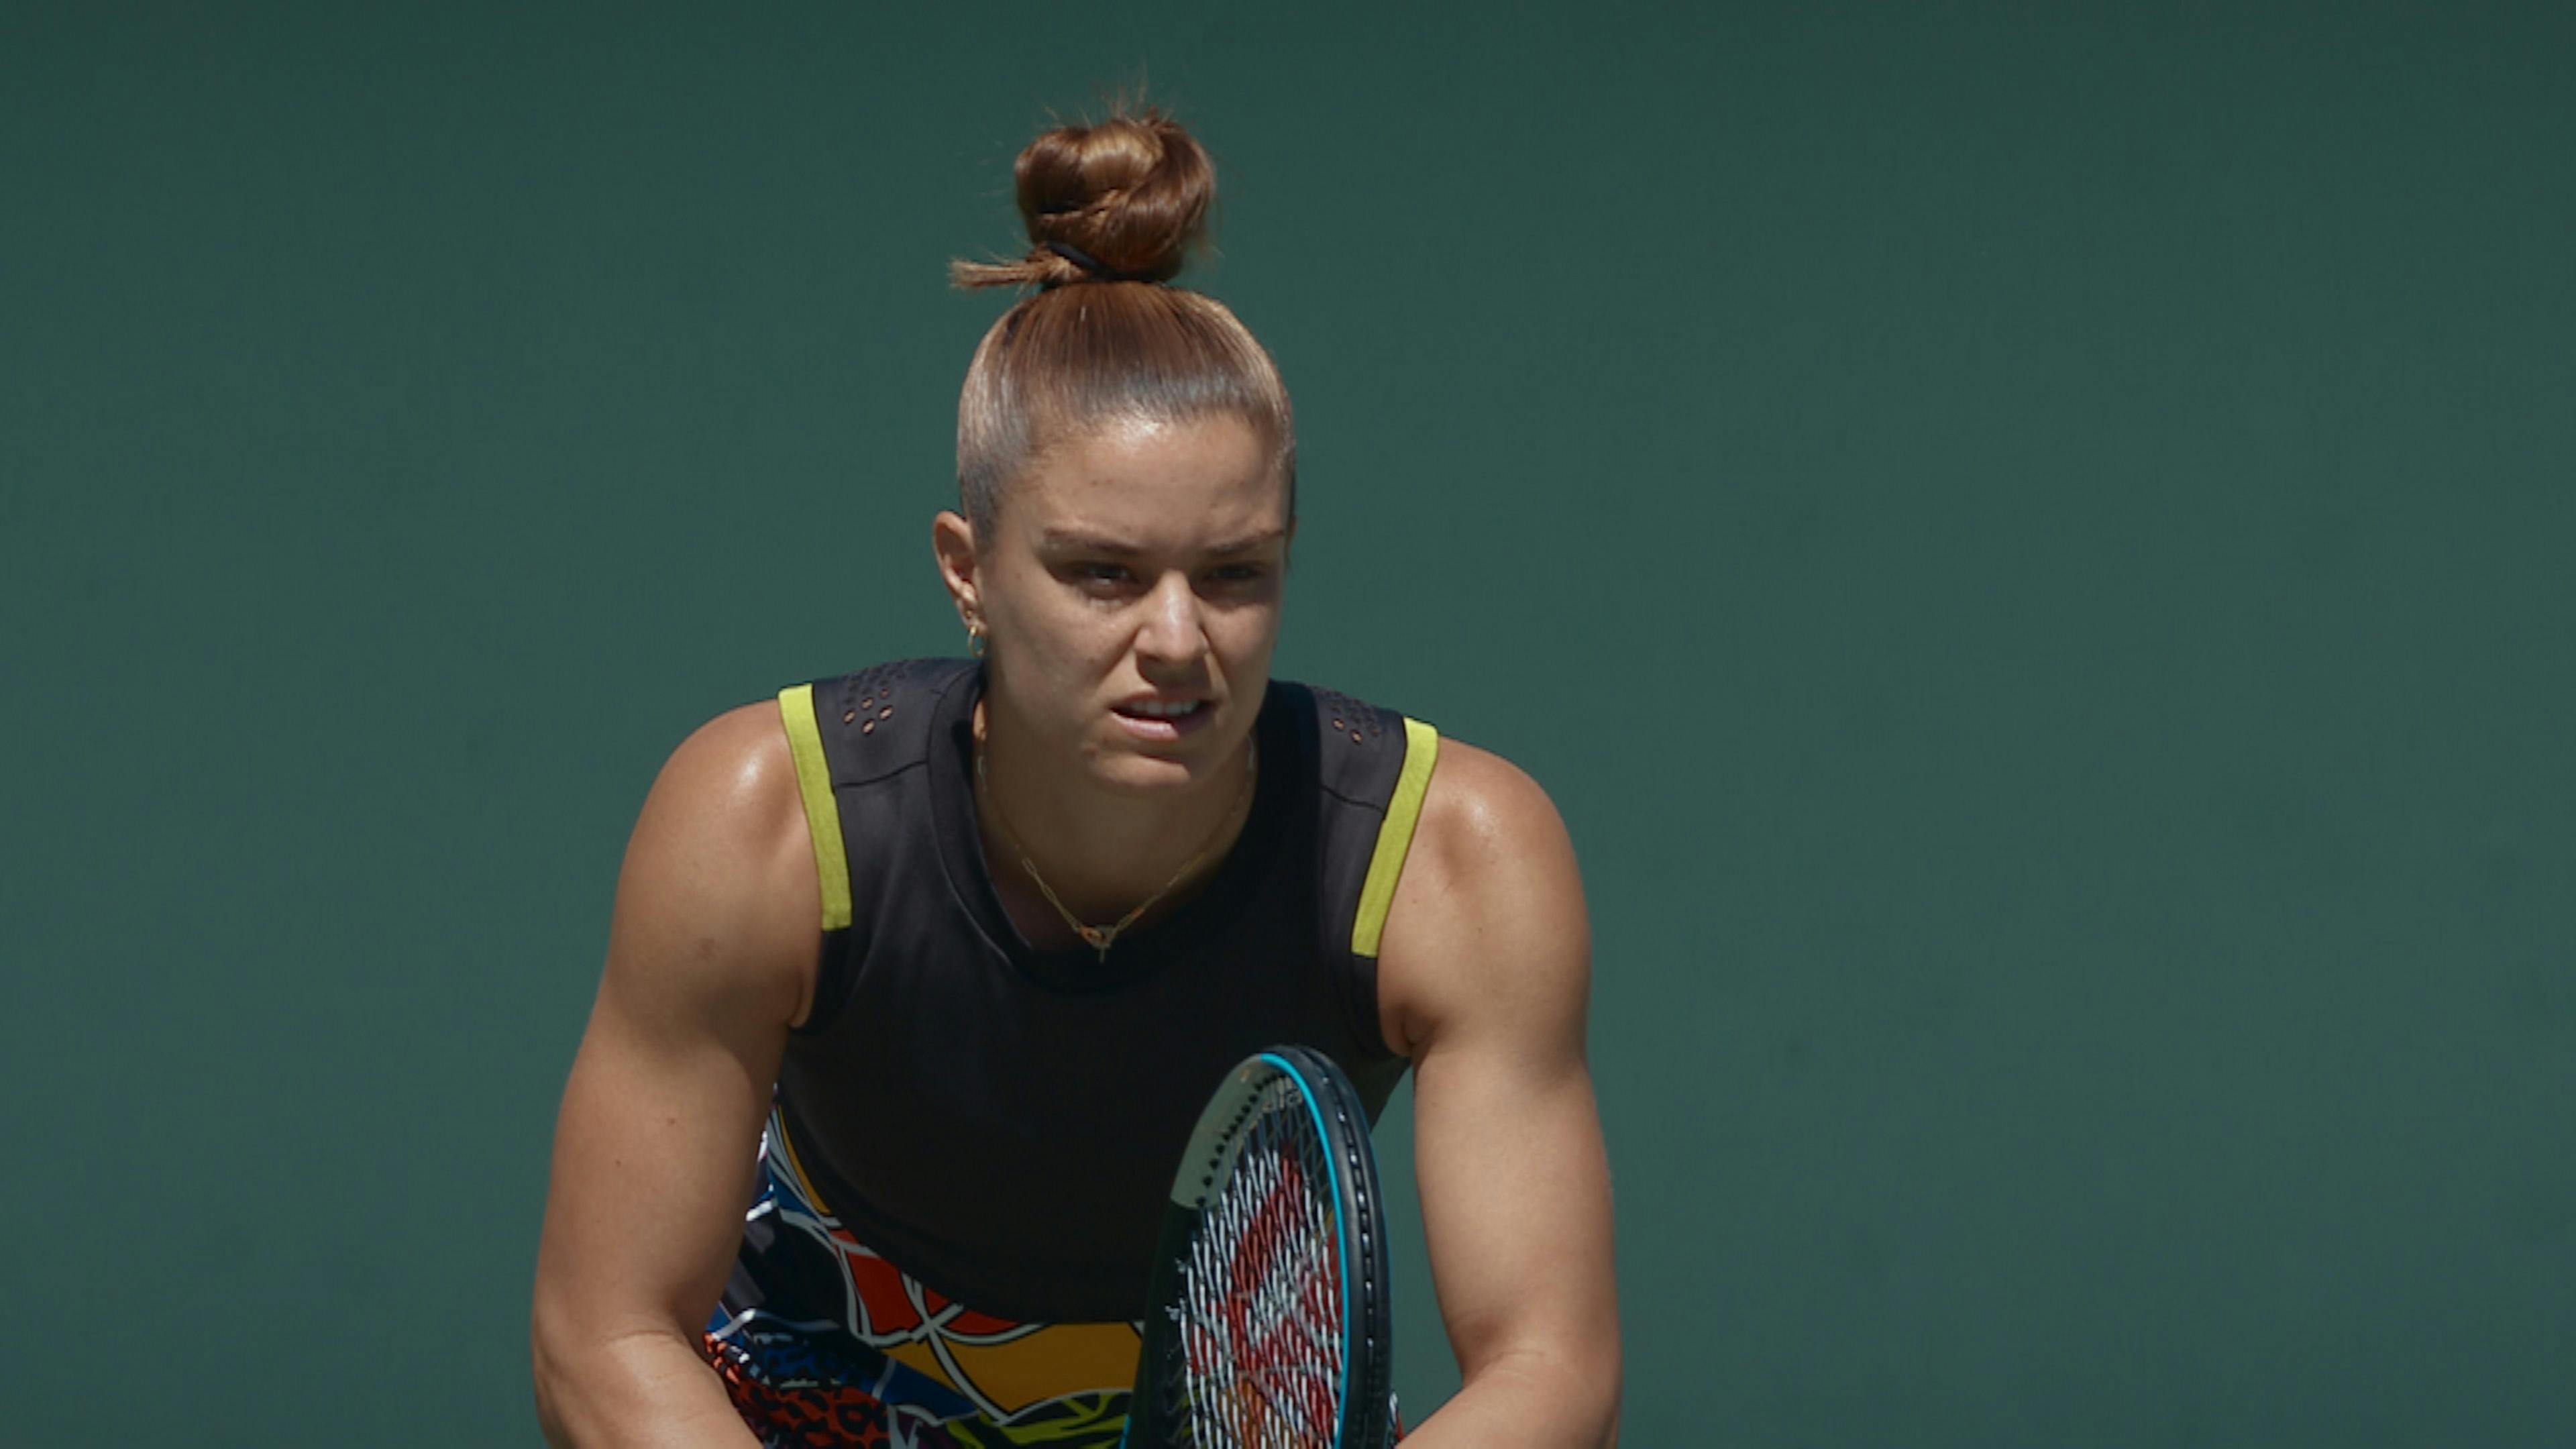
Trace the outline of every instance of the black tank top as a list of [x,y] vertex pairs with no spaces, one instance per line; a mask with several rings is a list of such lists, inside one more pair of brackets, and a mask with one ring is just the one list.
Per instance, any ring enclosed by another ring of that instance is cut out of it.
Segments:
[[972,710],[983,676],[969,661],[911,661],[792,689],[780,695],[824,888],[824,936],[812,1013],[792,1036],[780,1071],[776,1120],[798,1165],[851,1234],[923,1284],[981,1312],[1041,1323],[1141,1318],[1149,1263],[1174,1168],[1203,1100],[1234,1062],[1266,1045],[1297,1042],[1328,1052],[1350,1073],[1374,1119],[1409,1064],[1383,1043],[1376,1003],[1376,945],[1437,749],[1430,727],[1332,692],[1272,681],[1256,722],[1262,766],[1251,812],[1235,846],[1203,889],[1164,919],[1120,938],[1104,960],[1090,949],[1032,951],[1005,914],[985,865],[970,789]]

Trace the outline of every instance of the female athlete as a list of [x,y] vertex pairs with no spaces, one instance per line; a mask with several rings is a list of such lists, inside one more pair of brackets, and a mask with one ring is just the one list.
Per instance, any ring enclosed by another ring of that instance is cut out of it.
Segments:
[[958,425],[959,510],[935,518],[934,556],[970,640],[969,659],[884,664],[721,715],[678,747],[648,795],[622,867],[602,983],[562,1101],[534,1297],[537,1409],[552,1442],[579,1445],[1116,1445],[1163,1199],[1198,1106],[1232,1062],[1272,1042],[1304,1042],[1339,1060],[1376,1113],[1408,1067],[1415,1075],[1416,1170],[1440,1307],[1463,1373],[1463,1389],[1408,1437],[1414,1446],[1603,1445],[1615,1435],[1619,1366],[1606,1161],[1584,1051],[1588,934],[1571,845],[1547,797],[1512,765],[1385,709],[1269,677],[1296,517],[1291,407],[1271,359],[1223,305],[1170,285],[1213,197],[1212,168],[1181,128],[1151,113],[1044,133],[1018,159],[1018,196],[1033,245],[1023,262],[958,268],[961,283],[1034,288],[986,333],[965,378]]

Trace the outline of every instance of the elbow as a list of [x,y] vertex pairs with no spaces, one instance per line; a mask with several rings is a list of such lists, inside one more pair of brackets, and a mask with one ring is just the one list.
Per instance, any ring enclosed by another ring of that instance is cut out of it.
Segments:
[[[531,1326],[531,1373],[535,1416],[546,1443],[559,1449],[590,1445],[634,1443],[667,1432],[673,1424],[739,1425],[730,1402],[695,1341],[681,1331],[653,1324],[606,1330],[588,1321],[539,1307]],[[734,1443],[719,1427],[703,1430]]]
[[569,1409],[575,1397],[570,1369],[572,1358],[563,1331],[541,1305],[532,1320],[530,1340],[533,1399],[538,1426],[547,1444],[557,1449],[569,1449],[577,1442],[572,1432]]
[[1567,1413],[1565,1443],[1582,1445],[1587,1449],[1613,1449],[1618,1440],[1620,1392],[1615,1373],[1606,1381],[1595,1379],[1565,1386]]
[[1622,1393],[1617,1359],[1613,1357],[1606,1372],[1588,1380],[1589,1394],[1586,1403],[1589,1413],[1585,1425],[1584,1443],[1611,1449],[1617,1444]]
[[636,1366],[626,1361],[645,1335],[625,1337],[598,1332],[597,1327],[541,1295],[531,1323],[530,1355],[533,1404],[538,1426],[547,1444],[559,1449],[618,1441],[627,1430],[620,1404],[637,1396]]
[[1607,1343],[1534,1347],[1498,1356],[1484,1365],[1484,1375],[1505,1381],[1510,1386],[1502,1390],[1519,1398],[1528,1422],[1548,1426],[1542,1431],[1546,1442],[1605,1449],[1617,1443],[1622,1395],[1621,1358],[1614,1339]]

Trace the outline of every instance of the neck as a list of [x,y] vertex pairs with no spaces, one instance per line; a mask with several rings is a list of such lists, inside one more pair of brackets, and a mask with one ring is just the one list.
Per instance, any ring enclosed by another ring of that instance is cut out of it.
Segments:
[[1194,891],[1222,862],[1248,817],[1254,758],[1248,739],[1203,778],[1166,792],[1143,795],[1103,790],[1087,781],[1077,760],[1056,758],[1034,746],[1033,738],[979,702],[974,725],[983,762],[976,804],[988,870],[1015,924],[1033,945],[1070,945],[1076,936],[1038,886],[1041,879],[1072,916],[1090,926],[1106,927],[1151,900],[1138,925],[1157,919]]

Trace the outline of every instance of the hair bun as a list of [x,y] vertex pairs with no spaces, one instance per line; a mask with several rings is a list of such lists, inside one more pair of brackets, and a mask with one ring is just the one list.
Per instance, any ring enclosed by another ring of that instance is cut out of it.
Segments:
[[1019,263],[952,265],[952,276],[960,286],[1032,285],[1048,287],[1083,281],[1168,281],[1181,270],[1187,251],[1201,239],[1214,193],[1214,169],[1202,147],[1178,124],[1151,110],[1136,116],[1116,115],[1095,125],[1059,127],[1041,134],[1020,154],[1015,169],[1018,200],[1033,250]]

